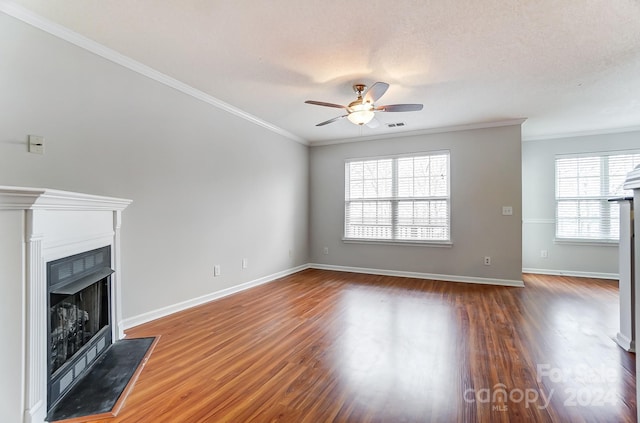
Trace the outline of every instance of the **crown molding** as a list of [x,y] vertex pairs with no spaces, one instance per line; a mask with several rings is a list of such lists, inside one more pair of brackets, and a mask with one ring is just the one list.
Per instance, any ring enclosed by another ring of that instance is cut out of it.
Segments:
[[523,137],[522,141],[525,142],[540,141],[556,139],[579,137],[613,134],[631,132],[640,131],[640,126],[632,126],[626,127],[600,129],[560,133]]
[[10,1],[0,0],[0,11],[21,21],[117,64],[206,103],[291,140],[305,145],[309,145],[306,140],[283,129],[229,104],[167,75],[77,33],[63,26],[46,19]]
[[527,120],[525,117],[505,120],[473,123],[460,125],[438,127],[422,130],[410,131],[398,133],[390,133],[363,137],[314,141],[308,142],[311,147],[366,141],[370,141],[383,139],[408,137],[413,136],[452,132],[508,126],[521,125]]

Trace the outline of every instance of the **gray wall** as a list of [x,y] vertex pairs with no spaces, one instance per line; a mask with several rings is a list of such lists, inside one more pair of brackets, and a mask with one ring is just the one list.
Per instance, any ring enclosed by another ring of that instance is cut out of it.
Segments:
[[[602,246],[555,243],[555,158],[556,154],[595,152],[640,148],[640,131],[623,133],[586,136],[546,140],[528,141],[523,144],[523,268],[527,271],[556,274],[617,278],[618,268],[618,249],[616,245]],[[548,250],[548,258],[541,258],[541,250]]]
[[26,311],[23,302],[24,286],[20,283],[25,275],[23,263],[24,259],[23,229],[24,225],[24,212],[15,210],[0,210],[0,255],[0,279],[0,286],[2,290],[0,297],[0,337],[3,341],[3,347],[0,351],[0,404],[0,422],[20,422],[23,405],[23,392],[20,388],[22,377],[22,362],[26,359],[24,347],[21,342],[23,335],[23,321]]
[[[123,214],[122,245],[123,275],[123,313],[126,318],[185,301],[307,263],[308,257],[308,148],[147,78],[0,13],[0,185],[35,186],[128,198],[134,202]],[[41,156],[28,153],[26,143],[28,133],[46,137],[46,153]],[[213,278],[213,264],[221,264],[222,276]],[[249,268],[241,269],[242,258],[249,258]]]
[[[400,138],[311,147],[311,170],[311,262],[319,264],[458,276],[521,281],[521,253],[522,249],[521,224],[521,125],[500,127],[405,137]],[[344,159],[426,151],[449,150],[451,167],[452,248],[439,247],[343,243],[344,213]],[[513,216],[502,216],[502,206],[513,206]],[[482,259],[491,255],[493,265],[485,266]],[[323,248],[328,247],[329,255],[324,254]]]

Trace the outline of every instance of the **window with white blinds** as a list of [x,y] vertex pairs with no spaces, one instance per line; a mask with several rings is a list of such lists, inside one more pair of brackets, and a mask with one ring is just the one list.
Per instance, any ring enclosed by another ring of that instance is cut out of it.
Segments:
[[450,236],[449,151],[429,153],[418,153],[410,155],[380,158],[349,160],[345,162],[345,240],[377,240],[407,242],[449,242]]
[[627,173],[640,163],[640,151],[599,153],[584,155],[564,155],[556,157],[556,239],[614,242],[619,239],[619,203],[607,201],[612,198],[631,196],[631,191],[625,191],[623,187]]

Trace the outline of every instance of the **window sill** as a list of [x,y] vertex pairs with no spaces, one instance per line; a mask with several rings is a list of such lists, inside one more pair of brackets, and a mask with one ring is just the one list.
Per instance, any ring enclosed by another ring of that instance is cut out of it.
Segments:
[[612,240],[592,240],[584,239],[554,238],[554,244],[567,245],[595,246],[612,247],[618,247],[620,241]]
[[451,248],[454,244],[450,241],[421,241],[399,240],[388,240],[366,239],[344,238],[342,239],[345,244],[362,244],[383,245],[406,246],[438,247],[443,248]]

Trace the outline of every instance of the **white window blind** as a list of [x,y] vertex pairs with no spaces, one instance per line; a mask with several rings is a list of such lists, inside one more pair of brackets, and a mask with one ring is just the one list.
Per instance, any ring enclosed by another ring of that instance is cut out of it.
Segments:
[[617,203],[607,201],[611,198],[633,195],[630,191],[624,191],[623,186],[627,173],[640,163],[640,152],[635,151],[622,154],[618,152],[592,154],[588,155],[556,156],[556,239],[568,239],[612,242],[619,240],[619,207]]
[[389,240],[403,242],[445,242],[450,240],[449,153],[450,152],[435,152],[393,157],[345,161],[345,239],[360,240]]

